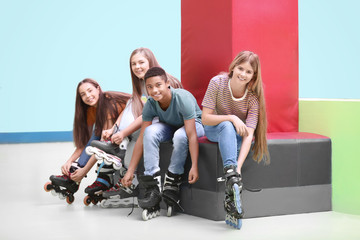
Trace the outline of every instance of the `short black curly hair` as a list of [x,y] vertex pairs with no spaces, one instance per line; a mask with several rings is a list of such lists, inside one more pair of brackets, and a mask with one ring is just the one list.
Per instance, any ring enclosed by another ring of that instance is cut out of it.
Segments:
[[168,81],[167,76],[165,70],[160,67],[153,67],[149,69],[148,70],[145,75],[144,78],[145,82],[148,78],[158,76],[162,78],[166,83]]

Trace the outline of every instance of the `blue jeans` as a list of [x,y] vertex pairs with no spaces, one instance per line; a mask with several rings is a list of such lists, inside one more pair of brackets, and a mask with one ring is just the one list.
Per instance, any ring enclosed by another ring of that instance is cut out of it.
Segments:
[[204,125],[205,134],[208,139],[213,142],[218,142],[218,144],[223,162],[223,167],[232,166],[237,166],[237,161],[240,149],[242,142],[242,137],[237,133],[233,124],[229,121],[224,121],[217,125],[213,126]]
[[[168,169],[171,173],[178,174],[183,174],[185,162],[189,151],[188,144],[189,146],[188,140],[184,126],[180,128],[176,128],[161,122],[157,122],[149,126],[145,129],[143,142],[144,150],[143,154],[144,160],[145,175],[153,175],[159,171],[160,171],[159,162],[159,149],[160,143],[172,140],[173,144],[173,149]],[[204,129],[202,124],[195,121],[196,127],[197,136],[199,137],[204,136]]]
[[78,160],[78,163],[81,168],[85,166],[90,158],[92,156],[87,155],[85,151],[86,147],[91,145],[89,144],[94,140],[100,140],[100,136],[95,136],[94,132],[93,132],[91,137],[81,154]]

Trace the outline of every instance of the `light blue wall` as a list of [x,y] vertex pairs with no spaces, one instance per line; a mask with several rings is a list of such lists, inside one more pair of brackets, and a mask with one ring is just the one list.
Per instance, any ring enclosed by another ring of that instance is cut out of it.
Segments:
[[360,74],[358,70],[360,63],[360,16],[359,12],[360,6],[360,1],[354,0],[298,0],[299,8],[299,94],[300,98],[331,98],[360,99]]
[[132,93],[129,65],[129,56],[134,49],[140,47],[148,47],[154,52],[159,62],[169,73],[180,78],[181,32],[181,0],[143,0],[131,1],[109,0],[63,0],[59,1],[51,0],[13,0],[0,2],[0,102],[1,106],[0,133],[24,132],[61,131],[71,131],[73,123],[75,92],[78,82],[87,77],[95,78],[101,85],[103,90],[114,90]]
[[[64,0],[60,1],[40,0],[0,1],[0,107],[1,111],[0,124],[0,133],[55,131],[71,131],[74,111],[75,88],[78,82],[87,76],[98,80],[104,90],[114,90],[131,92],[130,76],[128,62],[131,51],[138,47],[145,46],[153,50],[161,65],[172,74],[180,79],[181,31],[181,0],[143,0],[131,1],[109,0],[100,1],[94,0]],[[358,74],[360,50],[360,16],[358,12],[360,1],[352,0],[337,1],[333,0],[299,0],[299,98],[333,98],[360,99],[360,78]]]

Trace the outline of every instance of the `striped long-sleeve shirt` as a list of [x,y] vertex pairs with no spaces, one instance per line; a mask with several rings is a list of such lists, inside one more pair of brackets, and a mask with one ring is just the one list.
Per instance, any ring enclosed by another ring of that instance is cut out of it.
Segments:
[[221,115],[235,115],[239,117],[246,125],[248,127],[255,129],[257,125],[259,112],[259,102],[257,98],[253,92],[248,91],[245,97],[240,99],[233,99],[232,95],[230,91],[229,83],[229,79],[227,75],[217,75],[211,79],[204,97],[202,104],[202,106],[214,110],[216,114]]

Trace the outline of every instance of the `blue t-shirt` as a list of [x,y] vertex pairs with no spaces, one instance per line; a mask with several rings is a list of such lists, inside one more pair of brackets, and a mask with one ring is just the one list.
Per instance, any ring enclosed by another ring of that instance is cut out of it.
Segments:
[[159,121],[170,125],[176,127],[182,127],[184,124],[184,120],[194,119],[199,122],[201,122],[201,116],[202,112],[199,107],[195,98],[189,91],[182,89],[175,89],[171,88],[171,102],[168,108],[164,111],[160,106],[158,102],[151,97],[149,97],[143,109],[142,117],[144,121],[152,121],[154,117],[159,117]]

